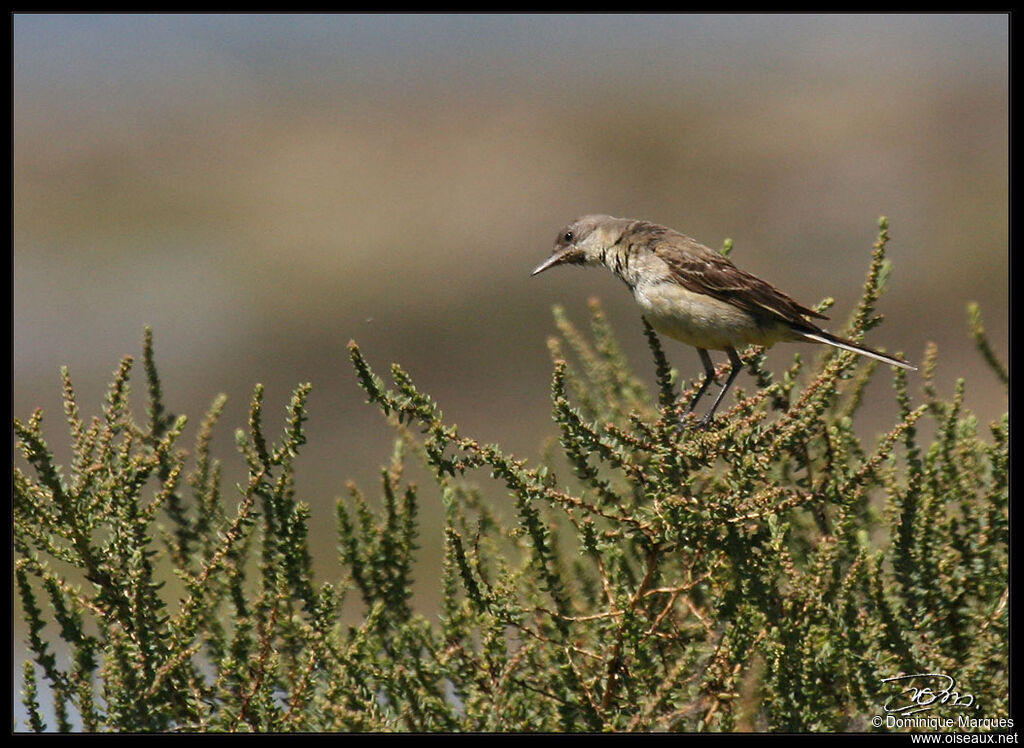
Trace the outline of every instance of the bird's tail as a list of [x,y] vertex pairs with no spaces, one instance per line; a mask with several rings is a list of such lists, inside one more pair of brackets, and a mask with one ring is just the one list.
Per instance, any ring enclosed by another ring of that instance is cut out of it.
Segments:
[[877,351],[865,346],[834,335],[823,330],[807,331],[801,330],[797,333],[807,340],[826,344],[873,358],[887,364],[916,372],[917,367],[897,358]]

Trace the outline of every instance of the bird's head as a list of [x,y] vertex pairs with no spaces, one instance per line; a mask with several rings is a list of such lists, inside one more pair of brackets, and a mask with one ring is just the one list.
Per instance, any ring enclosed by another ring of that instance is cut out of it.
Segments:
[[535,275],[547,269],[561,264],[592,265],[603,264],[608,249],[616,245],[620,240],[631,221],[606,215],[587,215],[573,221],[561,229],[555,241],[552,254],[537,267],[530,275]]

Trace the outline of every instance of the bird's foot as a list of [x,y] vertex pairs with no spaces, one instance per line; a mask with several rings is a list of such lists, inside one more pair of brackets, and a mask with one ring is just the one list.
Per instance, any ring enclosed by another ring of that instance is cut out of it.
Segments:
[[699,418],[693,413],[688,411],[681,416],[677,424],[677,434],[680,435],[686,431],[698,431],[705,430],[713,424],[714,420],[714,414],[710,412]]

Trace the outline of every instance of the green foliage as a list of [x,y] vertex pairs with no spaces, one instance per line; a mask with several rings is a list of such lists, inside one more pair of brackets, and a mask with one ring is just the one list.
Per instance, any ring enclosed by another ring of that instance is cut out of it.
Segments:
[[[236,435],[249,474],[233,510],[225,510],[220,463],[210,455],[211,434],[225,403],[219,396],[200,425],[191,461],[178,445],[187,423],[166,413],[147,330],[144,349],[148,418],[139,426],[129,406],[130,357],[116,372],[102,415],[84,424],[65,370],[65,410],[74,456],[67,470],[57,465],[43,437],[41,412],[15,424],[18,446],[33,474],[14,468],[15,574],[32,659],[22,671],[22,700],[28,729],[151,731],[590,731],[868,730],[889,697],[880,680],[903,674],[949,672],[991,717],[1008,713],[1008,417],[989,425],[987,441],[963,405],[963,380],[949,402],[937,396],[934,347],[923,362],[923,404],[914,407],[904,371],[891,374],[898,421],[870,443],[853,428],[874,365],[843,351],[828,352],[810,373],[799,355],[779,379],[766,370],[762,351],[750,348],[742,358],[759,387],[703,431],[677,429],[678,418],[697,383],[677,382],[654,331],[645,326],[658,386],[654,397],[632,372],[597,302],[586,334],[557,309],[552,400],[561,449],[536,465],[462,435],[397,364],[387,385],[352,342],[349,350],[359,383],[397,430],[394,454],[382,472],[379,503],[351,484],[336,508],[340,577],[316,586],[306,536],[310,508],[294,496],[294,460],[303,442],[307,384],[295,390],[278,443],[264,435],[262,387],[254,390],[248,429]],[[443,543],[439,618],[429,621],[410,604],[415,548]],[[403,477],[409,458],[430,468],[445,515],[443,537],[419,537],[420,491]],[[888,273],[884,222],[861,300],[846,333],[855,337],[879,322],[873,309]],[[997,377],[1007,381],[972,309],[972,331]],[[339,624],[342,606],[362,614],[357,626]],[[37,679],[45,683],[53,705],[46,711]],[[166,593],[171,570],[181,594]]]

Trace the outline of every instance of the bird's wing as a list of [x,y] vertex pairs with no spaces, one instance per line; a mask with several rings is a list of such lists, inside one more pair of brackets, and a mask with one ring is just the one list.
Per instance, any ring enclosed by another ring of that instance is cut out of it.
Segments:
[[687,237],[683,243],[679,237],[674,237],[671,241],[660,243],[655,249],[655,254],[667,264],[675,281],[691,291],[708,295],[733,305],[759,318],[775,318],[798,325],[806,325],[816,329],[805,317],[828,319],[824,315],[802,305],[770,284],[738,268],[727,258]]

